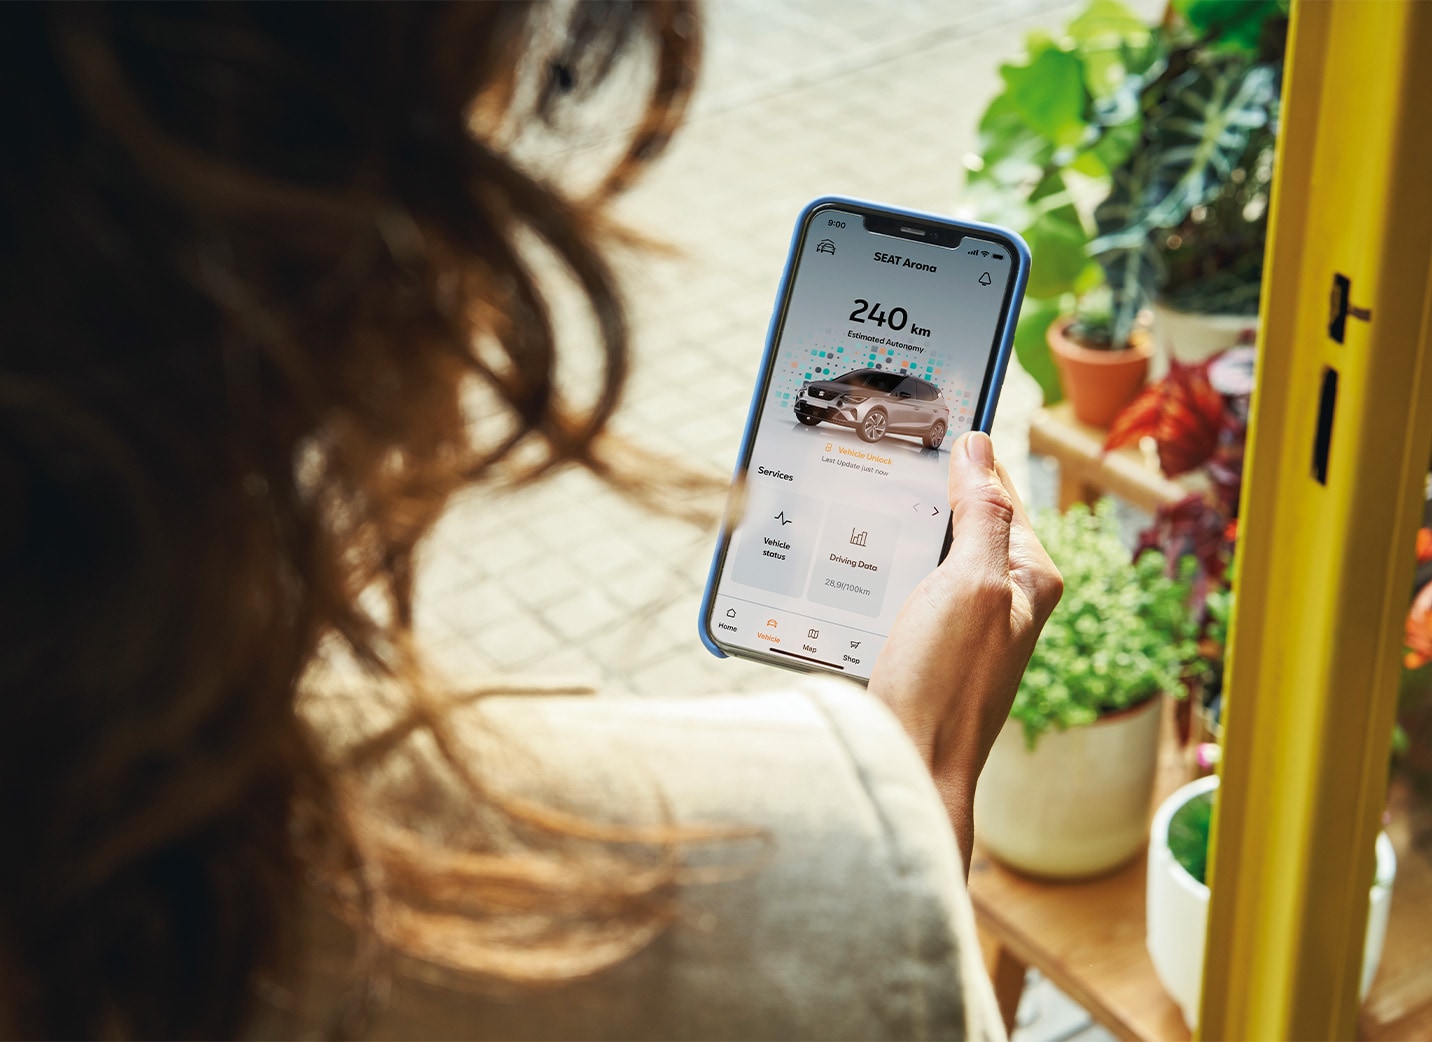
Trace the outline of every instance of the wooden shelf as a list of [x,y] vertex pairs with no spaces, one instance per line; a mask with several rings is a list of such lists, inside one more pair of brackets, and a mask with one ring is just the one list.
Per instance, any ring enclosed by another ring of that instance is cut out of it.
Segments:
[[1060,467],[1060,508],[1064,509],[1076,502],[1094,503],[1102,494],[1112,494],[1152,514],[1161,506],[1179,501],[1192,492],[1207,488],[1207,481],[1200,475],[1189,475],[1176,480],[1166,477],[1159,468],[1156,458],[1150,459],[1137,449],[1130,447],[1107,454],[1102,450],[1107,431],[1081,423],[1075,419],[1069,402],[1065,401],[1036,413],[1030,428],[1030,451],[1057,459]]
[[[1036,968],[1089,1011],[1094,1018],[1119,1038],[1171,1042],[1190,1038],[1177,1006],[1160,985],[1145,947],[1146,851],[1112,874],[1081,882],[1044,882],[1009,870],[986,855],[976,842],[968,883],[986,956],[1007,1025],[1012,1025],[1027,966]],[[1399,855],[1390,922],[1379,973],[1360,1015],[1359,1036],[1369,1040],[1432,1038],[1432,861],[1426,852],[1413,849],[1406,818],[1406,800],[1393,802],[1393,822],[1387,827]],[[1153,806],[1191,777],[1166,705]]]

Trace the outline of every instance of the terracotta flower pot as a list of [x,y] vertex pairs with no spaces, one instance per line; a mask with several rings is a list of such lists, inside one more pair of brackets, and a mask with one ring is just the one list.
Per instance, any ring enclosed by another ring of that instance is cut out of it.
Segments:
[[1146,339],[1140,338],[1124,350],[1094,350],[1082,346],[1067,336],[1067,329],[1073,321],[1073,316],[1064,316],[1051,324],[1047,333],[1047,340],[1060,374],[1061,382],[1078,421],[1103,429],[1107,428],[1122,409],[1135,397],[1146,382],[1152,350]]

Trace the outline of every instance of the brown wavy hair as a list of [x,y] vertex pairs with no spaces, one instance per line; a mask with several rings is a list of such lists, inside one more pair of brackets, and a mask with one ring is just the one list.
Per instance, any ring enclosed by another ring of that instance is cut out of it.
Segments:
[[[397,950],[472,974],[527,983],[591,973],[641,946],[662,926],[670,860],[658,855],[640,872],[575,843],[639,838],[512,802],[489,790],[448,732],[445,703],[424,680],[410,638],[414,550],[455,491],[475,481],[520,483],[571,461],[628,487],[629,455],[603,434],[627,373],[627,331],[607,255],[616,239],[603,208],[667,143],[692,89],[700,28],[689,1],[644,3],[277,4],[8,6],[0,15],[0,80],[7,103],[0,171],[0,821],[9,855],[0,860],[0,1031],[25,1035],[221,1036],[243,1030],[260,976],[281,973],[297,944],[290,925],[308,879],[361,928],[371,950]],[[366,780],[418,732],[475,804],[539,837],[516,850],[447,846],[382,812]],[[531,125],[560,125],[594,92],[627,121],[623,148],[581,196],[559,189],[511,158]],[[341,747],[303,710],[301,691],[322,648],[337,649],[403,693],[390,725]],[[589,303],[600,375],[592,396],[576,402],[559,390],[554,322],[534,265],[551,258]]]

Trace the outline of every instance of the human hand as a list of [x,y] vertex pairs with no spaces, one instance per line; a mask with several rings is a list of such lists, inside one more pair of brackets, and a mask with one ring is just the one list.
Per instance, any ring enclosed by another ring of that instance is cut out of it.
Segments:
[[951,454],[949,481],[953,539],[947,558],[916,587],[901,609],[871,674],[868,690],[891,708],[923,756],[947,809],[968,871],[973,835],[973,800],[976,782],[997,735],[1004,724],[1038,636],[1063,592],[1061,575],[1038,540],[1005,469],[995,461],[990,437],[973,431],[958,439]]

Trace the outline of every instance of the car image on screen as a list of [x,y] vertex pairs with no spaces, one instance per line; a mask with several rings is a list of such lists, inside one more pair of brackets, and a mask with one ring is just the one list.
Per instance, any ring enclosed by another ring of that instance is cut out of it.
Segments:
[[854,429],[862,440],[875,443],[888,434],[915,436],[928,448],[938,449],[948,431],[949,409],[939,388],[927,380],[894,372],[871,369],[859,369],[828,380],[806,382],[800,389],[794,407],[797,420],[808,427],[827,422]]

